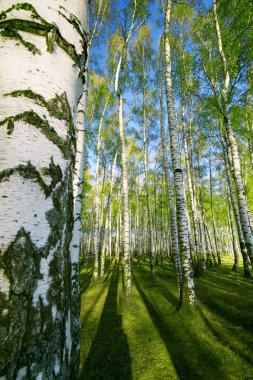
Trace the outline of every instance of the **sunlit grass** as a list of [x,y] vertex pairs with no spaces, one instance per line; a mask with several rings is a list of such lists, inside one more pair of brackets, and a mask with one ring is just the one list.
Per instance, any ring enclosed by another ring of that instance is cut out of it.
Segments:
[[122,282],[122,268],[114,263],[109,267],[110,273],[104,281],[90,284],[91,272],[88,266],[81,274],[83,285],[81,319],[82,323],[80,379],[122,380],[126,379],[161,380],[165,379],[214,380],[240,379],[245,380],[253,379],[253,281],[244,278],[241,266],[237,272],[231,272],[232,258],[224,257],[222,266],[210,268],[205,277],[196,279],[197,307],[192,313],[184,310],[177,311],[178,298],[174,272],[171,264],[165,260],[163,267],[157,266],[155,280],[150,277],[148,263],[143,261],[139,267],[133,260],[133,285],[131,297],[126,300],[123,293]]

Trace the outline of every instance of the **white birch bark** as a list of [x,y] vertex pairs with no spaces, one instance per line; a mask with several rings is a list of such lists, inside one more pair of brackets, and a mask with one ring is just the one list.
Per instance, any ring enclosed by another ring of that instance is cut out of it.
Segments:
[[154,185],[153,189],[154,195],[154,248],[155,252],[156,264],[158,264],[158,251],[157,247],[158,239],[157,219],[157,196],[156,173],[157,169],[155,164],[155,166],[153,174],[153,181]]
[[177,275],[177,282],[180,296],[180,300],[182,301],[183,291],[183,280],[181,259],[179,250],[178,237],[178,231],[177,224],[176,213],[173,194],[173,190],[170,177],[169,169],[168,154],[167,143],[165,133],[164,122],[164,118],[163,83],[164,77],[162,71],[162,38],[160,44],[160,57],[159,68],[160,96],[160,129],[162,149],[162,153],[163,167],[165,180],[166,190],[168,198],[169,214],[169,222],[171,234],[171,246],[172,254],[175,264]]
[[100,274],[100,278],[104,278],[104,270],[105,258],[106,251],[107,247],[111,256],[111,239],[110,220],[111,216],[112,200],[112,196],[114,184],[116,165],[118,152],[116,151],[113,162],[111,166],[110,181],[110,187],[107,202],[106,218],[105,225],[103,242],[101,252],[101,259]]
[[101,136],[103,124],[103,123],[108,103],[109,99],[109,96],[105,101],[104,107],[103,107],[99,122],[98,131],[98,136],[96,154],[96,172],[95,195],[95,215],[94,238],[93,244],[94,258],[94,265],[93,276],[94,280],[97,280],[98,276],[99,258],[99,235],[100,237],[99,230],[99,208],[100,204],[99,195],[99,183],[100,161],[101,140]]
[[4,312],[0,317],[1,330],[0,363],[0,373],[8,379],[35,378],[69,378],[77,373],[79,356],[79,257],[81,224],[80,217],[83,162],[84,126],[84,112],[86,99],[85,70],[88,43],[87,36],[87,2],[56,0],[33,0],[23,3],[12,0],[2,0],[0,6],[0,38],[1,44],[0,67],[1,73],[0,96],[0,187],[1,207],[0,230],[0,296],[4,306]]
[[151,209],[150,196],[149,188],[148,167],[147,141],[147,121],[146,117],[145,100],[145,96],[143,93],[143,151],[144,171],[144,175],[145,187],[147,203],[148,219],[149,241],[150,263],[151,275],[154,276],[155,274],[155,255],[154,236],[153,225]]
[[115,257],[117,262],[119,261],[120,257],[120,253],[121,241],[122,241],[121,237],[121,233],[122,227],[121,229],[122,224],[121,211],[121,207],[122,201],[121,203],[122,194],[122,190],[121,188],[118,192],[118,198],[117,196],[118,204],[117,222],[116,231],[116,244]]
[[211,212],[213,231],[214,232],[215,248],[216,252],[218,261],[218,265],[222,264],[221,263],[221,253],[218,235],[216,225],[214,214],[213,201],[213,180],[212,169],[211,152],[211,148],[210,146],[209,153],[209,174],[210,194],[210,202]]
[[248,261],[247,249],[246,248],[242,230],[241,226],[240,217],[237,205],[236,200],[233,184],[230,171],[229,165],[229,161],[227,152],[225,149],[224,154],[225,164],[227,179],[228,186],[231,204],[236,223],[237,231],[240,247],[241,252],[243,259],[244,270],[244,274],[246,277],[250,277],[250,271]]
[[127,158],[125,138],[124,130],[123,117],[123,108],[122,93],[119,93],[118,96],[119,105],[118,103],[119,117],[119,129],[121,144],[121,154],[122,176],[122,185],[123,207],[123,235],[124,257],[124,272],[125,290],[127,294],[131,292],[131,267],[130,244],[130,233],[129,208],[128,183],[127,162]]
[[183,174],[180,159],[180,150],[178,141],[177,122],[174,101],[171,67],[171,50],[169,36],[172,1],[168,0],[166,9],[165,10],[165,33],[164,37],[165,41],[165,51],[166,73],[166,93],[169,125],[171,154],[173,170],[177,213],[177,221],[179,241],[180,252],[182,260],[184,286],[184,302],[192,307],[195,303],[195,293],[193,276],[192,265],[190,256],[189,237],[189,228],[187,219],[185,198],[184,195],[184,189]]
[[201,242],[199,227],[199,212],[197,208],[197,203],[194,191],[193,172],[191,169],[190,154],[189,155],[188,143],[186,135],[185,115],[184,104],[181,105],[182,126],[183,134],[183,138],[185,157],[185,162],[188,185],[191,207],[193,223],[194,239],[194,246],[196,253],[198,266],[197,271],[201,274],[206,271],[205,256],[204,258],[203,248]]
[[202,237],[205,245],[207,254],[206,261],[207,265],[210,266],[212,265],[211,257],[214,256],[214,263],[216,266],[216,259],[212,250],[212,248],[211,244],[209,240],[209,237],[207,233],[206,225],[204,208],[203,201],[203,192],[202,188],[201,177],[200,162],[199,155],[197,155],[198,170],[198,174],[200,179],[199,194],[199,202],[201,213],[202,221],[201,219],[201,224],[202,228],[201,229],[202,233]]
[[229,223],[231,230],[232,239],[232,243],[234,258],[234,264],[232,269],[233,271],[237,271],[239,263],[239,253],[236,240],[236,235],[234,222],[233,217],[232,209],[231,204],[229,199],[228,206]]
[[206,233],[207,237],[207,241],[208,241],[211,253],[215,267],[217,264],[217,262],[216,257],[214,251],[215,253],[215,247],[214,249],[213,241],[212,241],[210,233],[209,228],[206,223],[204,226]]
[[227,58],[224,50],[220,26],[218,18],[216,0],[213,0],[213,13],[217,39],[218,48],[223,68],[224,79],[223,80],[221,92],[220,107],[223,116],[224,124],[226,131],[226,135],[228,146],[231,152],[232,167],[237,196],[240,219],[245,243],[252,266],[253,264],[253,237],[249,220],[249,210],[246,198],[244,185],[242,180],[241,167],[237,144],[230,121],[230,117],[228,107],[228,97],[230,82],[230,75]]

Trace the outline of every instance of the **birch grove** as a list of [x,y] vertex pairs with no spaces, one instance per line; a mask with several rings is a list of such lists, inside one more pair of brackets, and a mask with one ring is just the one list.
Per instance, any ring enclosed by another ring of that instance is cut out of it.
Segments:
[[[244,44],[250,43],[249,31],[252,13],[243,2],[241,13],[233,0],[229,5],[230,13],[226,15],[224,1],[201,7],[188,1],[184,4],[164,1],[154,7],[158,10],[157,18],[161,34],[160,40],[151,28],[152,22],[148,10],[154,6],[148,1],[143,8],[138,0],[111,8],[115,23],[108,35],[108,46],[106,58],[106,71],[114,102],[109,109],[104,121],[106,130],[107,119],[119,138],[119,155],[114,173],[115,185],[112,191],[109,166],[113,159],[113,151],[118,149],[116,141],[107,136],[103,143],[103,154],[107,159],[107,189],[103,195],[101,186],[96,186],[102,199],[100,220],[101,230],[100,251],[94,252],[95,260],[100,260],[102,278],[107,260],[115,259],[124,262],[124,283],[126,292],[130,294],[131,263],[149,260],[151,276],[156,272],[155,265],[162,265],[168,258],[174,265],[179,293],[179,304],[193,307],[197,304],[193,277],[202,277],[213,266],[222,266],[224,254],[231,254],[234,259],[233,271],[237,271],[242,259],[245,277],[250,277],[252,210],[251,191],[252,171],[245,166],[251,163],[250,136],[252,117],[250,112],[252,79],[250,67],[251,52],[242,53]],[[231,40],[227,33],[223,17],[230,27]],[[86,236],[94,236],[94,227],[90,226]],[[231,26],[235,24],[241,32],[239,37]],[[244,141],[249,148],[247,153],[242,152]],[[103,73],[103,62],[99,71]]]
[[[253,10],[248,0],[173,1],[129,0],[124,1],[96,0],[29,0],[25,2],[2,0],[0,6],[0,211],[0,378],[4,380],[25,379],[69,379],[96,377],[100,367],[114,364],[113,348],[117,339],[107,334],[116,329],[122,351],[117,353],[119,371],[126,368],[130,377],[137,376],[130,364],[139,358],[132,350],[138,334],[128,342],[125,335],[132,323],[121,316],[135,312],[140,328],[153,325],[162,339],[166,340],[172,310],[177,310],[170,333],[178,322],[182,333],[170,336],[174,347],[163,345],[176,363],[186,340],[186,321],[190,326],[197,315],[217,339],[227,342],[232,351],[238,335],[229,333],[237,299],[250,288],[253,264],[253,60],[252,40]],[[221,316],[229,325],[221,340],[220,323],[209,314],[215,303],[217,316],[226,304],[227,308]],[[201,335],[191,335],[194,346],[208,346]],[[86,332],[85,339],[80,333],[80,309]],[[87,304],[80,304],[81,293],[89,294]],[[218,379],[226,375],[217,366],[215,375]],[[185,373],[176,366],[177,376],[184,379]],[[197,378],[205,373],[197,371],[188,375]],[[189,368],[197,361],[191,358],[185,362]],[[104,323],[110,313],[111,325]],[[244,352],[245,359],[250,357],[249,349]],[[244,290],[233,291],[244,283]],[[239,343],[236,353],[244,351]],[[112,378],[105,370],[101,376]],[[219,292],[218,299],[210,295]],[[248,319],[248,310],[242,318]]]

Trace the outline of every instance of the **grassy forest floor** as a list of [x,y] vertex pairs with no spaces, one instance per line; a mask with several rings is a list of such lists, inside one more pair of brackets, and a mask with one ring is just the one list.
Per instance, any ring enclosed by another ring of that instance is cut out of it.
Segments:
[[129,380],[133,379],[152,380],[183,379],[188,380],[225,380],[229,379],[242,380],[249,380],[253,378],[253,280],[244,279],[241,266],[237,273],[231,271],[232,259],[226,256],[221,267],[212,267],[204,277],[196,279],[197,309],[193,312],[182,310],[177,311],[178,300],[173,265],[164,259],[164,266],[157,265],[155,280],[150,277],[148,261],[142,261],[139,268],[134,260],[132,264],[133,276],[132,296],[127,301],[124,297],[123,292],[122,269],[121,265],[107,264],[105,279],[97,283],[92,282],[92,264],[84,265],[81,274],[81,290],[82,294],[81,313],[81,346],[80,379],[91,380]]

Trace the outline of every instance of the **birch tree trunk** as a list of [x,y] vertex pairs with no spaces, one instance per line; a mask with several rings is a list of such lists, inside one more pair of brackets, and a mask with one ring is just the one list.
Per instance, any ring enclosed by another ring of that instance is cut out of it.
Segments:
[[24,3],[11,0],[2,0],[0,4],[0,35],[1,45],[0,66],[1,74],[0,97],[0,189],[1,207],[0,230],[0,296],[3,309],[0,318],[1,343],[0,350],[0,372],[3,379],[72,379],[76,377],[79,357],[79,252],[81,225],[80,215],[81,207],[81,188],[83,168],[84,116],[86,96],[85,69],[87,54],[87,35],[83,27],[87,28],[87,1],[67,0],[30,0]]
[[112,192],[113,193],[114,182],[115,174],[116,164],[118,152],[116,151],[113,162],[111,166],[110,179],[110,188],[107,203],[106,217],[104,235],[103,242],[101,252],[101,258],[100,277],[103,278],[104,276],[104,268],[105,260],[106,248],[107,250],[108,248],[110,257],[111,257],[111,232],[110,228],[111,214]]
[[219,241],[217,231],[214,215],[213,200],[213,178],[212,171],[211,152],[211,148],[210,146],[209,153],[209,174],[210,192],[210,205],[211,209],[212,223],[214,235],[215,245],[218,262],[218,265],[222,264],[221,263],[221,253]]
[[122,175],[122,185],[123,207],[123,228],[124,234],[123,238],[124,254],[124,273],[125,289],[127,294],[131,292],[131,266],[130,243],[130,232],[129,209],[128,184],[127,163],[127,159],[124,129],[123,118],[123,112],[122,95],[121,91],[118,95],[119,102],[118,106],[119,114],[119,128],[121,144],[121,153]]
[[155,256],[154,235],[152,218],[151,209],[150,196],[149,189],[148,168],[148,164],[147,143],[147,131],[146,126],[147,122],[146,117],[145,100],[145,96],[143,93],[143,150],[144,170],[144,174],[145,186],[147,203],[148,219],[149,240],[150,262],[151,275],[154,276],[155,274]]
[[[203,192],[201,178],[200,161],[199,154],[197,154],[198,174],[200,180],[199,191],[199,201],[201,213],[202,221],[201,219],[202,230],[202,234],[203,240],[205,244],[207,253],[206,262],[208,266],[211,266],[212,264],[211,258],[213,253],[211,244],[209,240],[209,235],[208,237],[206,225],[204,208],[203,201]],[[216,265],[216,259],[214,255],[214,265]]]
[[178,240],[178,231],[177,224],[175,207],[173,193],[173,189],[171,183],[168,158],[167,143],[165,135],[164,120],[164,109],[163,92],[164,94],[163,85],[162,62],[162,40],[161,38],[160,47],[160,54],[159,71],[160,93],[160,129],[162,149],[162,153],[163,167],[165,179],[166,190],[168,198],[169,212],[169,222],[171,233],[171,243],[172,255],[176,267],[177,277],[177,281],[180,297],[180,302],[182,302],[183,292],[183,282],[182,267],[179,249]]
[[93,277],[95,281],[98,277],[99,257],[99,235],[100,237],[99,228],[99,203],[100,205],[99,198],[99,182],[100,160],[101,138],[101,137],[103,122],[108,103],[109,99],[109,97],[108,97],[105,102],[100,119],[98,129],[98,135],[96,157],[96,174],[95,195],[95,218],[94,239],[94,264]]
[[231,152],[232,173],[234,178],[238,202],[238,206],[242,230],[246,247],[252,265],[253,267],[253,236],[251,230],[249,219],[249,210],[246,198],[244,184],[243,184],[240,161],[237,144],[231,125],[228,104],[228,98],[230,82],[230,73],[227,58],[224,50],[220,26],[218,18],[216,0],[213,0],[213,14],[216,31],[218,49],[223,68],[224,79],[221,90],[220,105],[220,109],[222,113],[226,132],[226,136],[228,148]]
[[187,219],[186,206],[184,194],[184,188],[183,175],[180,158],[180,149],[178,140],[177,122],[174,101],[171,67],[171,50],[169,36],[170,21],[171,13],[172,1],[168,0],[166,9],[165,10],[165,33],[164,37],[165,41],[165,51],[166,73],[166,93],[169,125],[171,154],[173,170],[177,213],[177,221],[179,241],[180,251],[183,269],[183,279],[184,297],[185,303],[191,306],[195,305],[195,293],[193,276],[192,265],[190,256],[189,237],[189,228]]
[[235,218],[237,230],[241,253],[243,258],[244,271],[244,275],[249,278],[251,275],[249,267],[247,251],[245,244],[245,243],[241,226],[240,218],[238,209],[233,185],[231,175],[229,168],[229,164],[228,155],[226,150],[224,150],[225,165],[227,177],[227,181],[228,185],[230,198],[234,216]]
[[231,204],[229,199],[228,205],[229,217],[229,222],[231,230],[232,239],[234,258],[234,264],[232,269],[233,271],[237,271],[239,263],[239,254],[236,241],[236,235],[234,223],[232,209]]
[[197,208],[197,203],[194,190],[194,186],[192,166],[190,160],[190,156],[188,147],[188,143],[186,135],[185,114],[184,108],[184,104],[182,104],[181,107],[182,126],[183,134],[183,138],[185,157],[185,162],[188,186],[190,197],[193,224],[194,238],[194,250],[196,251],[197,259],[197,271],[199,275],[200,275],[206,271],[205,256],[204,258],[203,248],[201,242],[199,227],[199,212]]
[[115,258],[116,262],[118,262],[120,257],[120,240],[121,222],[121,191],[119,191],[118,194],[118,208],[116,226],[116,233],[115,250]]

